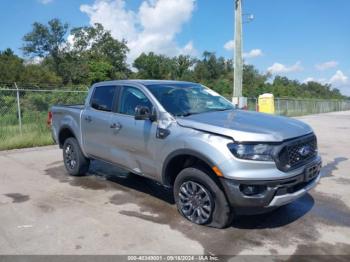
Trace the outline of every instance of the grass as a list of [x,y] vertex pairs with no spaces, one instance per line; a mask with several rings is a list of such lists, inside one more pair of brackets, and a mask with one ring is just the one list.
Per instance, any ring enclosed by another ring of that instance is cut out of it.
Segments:
[[52,105],[57,104],[83,104],[86,96],[86,92],[36,92],[28,90],[20,92],[20,99],[22,126],[22,132],[19,131],[17,104],[15,93],[11,91],[0,91],[0,150],[4,150],[37,146],[41,146],[53,144],[53,141],[51,137],[51,131],[47,126],[46,122],[47,118],[47,113]]
[[46,118],[41,117],[32,121],[23,123],[22,128],[22,133],[21,133],[18,125],[6,125],[0,121],[0,150],[7,150],[12,149],[25,148],[39,146],[50,145],[54,143],[52,138],[50,129],[46,125]]

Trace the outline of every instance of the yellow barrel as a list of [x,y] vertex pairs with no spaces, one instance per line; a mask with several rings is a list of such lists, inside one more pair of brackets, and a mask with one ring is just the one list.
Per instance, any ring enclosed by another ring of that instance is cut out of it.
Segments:
[[258,104],[259,112],[274,114],[275,112],[274,102],[274,98],[273,94],[267,93],[260,95],[258,99]]

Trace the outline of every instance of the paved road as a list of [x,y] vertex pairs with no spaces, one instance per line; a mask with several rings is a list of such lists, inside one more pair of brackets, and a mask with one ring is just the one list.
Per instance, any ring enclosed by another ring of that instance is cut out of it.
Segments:
[[171,193],[152,181],[134,176],[112,167],[94,161],[90,170],[91,176],[79,178],[68,177],[63,167],[61,152],[57,147],[48,147],[0,152],[0,254],[200,254],[204,253],[223,254],[350,254],[350,112],[341,112],[303,117],[299,119],[312,125],[318,136],[320,149],[324,162],[321,181],[318,187],[301,199],[270,214],[240,218],[233,223],[232,227],[222,230],[197,226],[188,222],[178,214],[172,200]]

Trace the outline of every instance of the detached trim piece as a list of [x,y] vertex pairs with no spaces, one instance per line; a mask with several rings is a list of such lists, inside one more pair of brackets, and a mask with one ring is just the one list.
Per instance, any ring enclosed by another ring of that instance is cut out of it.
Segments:
[[320,173],[315,180],[311,183],[305,187],[296,192],[289,194],[279,196],[275,196],[270,203],[268,207],[276,207],[284,205],[292,202],[297,199],[301,197],[305,194],[310,190],[316,186],[320,179]]

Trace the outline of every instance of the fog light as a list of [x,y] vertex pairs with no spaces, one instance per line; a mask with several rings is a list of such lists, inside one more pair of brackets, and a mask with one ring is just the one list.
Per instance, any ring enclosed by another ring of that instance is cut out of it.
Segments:
[[240,185],[240,189],[242,193],[248,196],[250,196],[257,195],[262,193],[266,190],[266,186],[260,185]]

